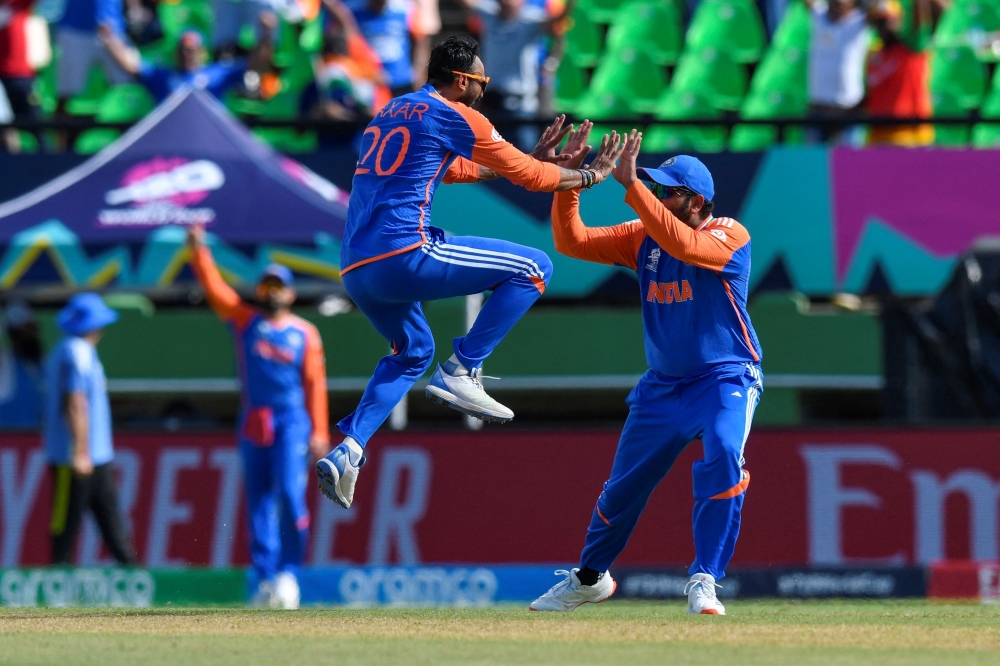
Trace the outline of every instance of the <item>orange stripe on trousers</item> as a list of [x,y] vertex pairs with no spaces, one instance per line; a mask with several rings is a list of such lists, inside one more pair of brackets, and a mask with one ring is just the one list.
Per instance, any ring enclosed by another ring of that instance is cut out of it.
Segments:
[[731,488],[723,492],[709,498],[711,500],[719,500],[733,498],[745,492],[750,482],[750,475],[748,471],[744,469],[742,472],[743,476],[740,482]]

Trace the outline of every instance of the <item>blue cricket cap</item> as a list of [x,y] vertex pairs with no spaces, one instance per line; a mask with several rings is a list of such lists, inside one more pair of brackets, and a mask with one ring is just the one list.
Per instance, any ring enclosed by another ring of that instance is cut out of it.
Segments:
[[262,282],[265,278],[272,277],[281,281],[283,285],[290,287],[294,287],[294,279],[291,270],[284,266],[279,264],[271,264],[265,268],[260,277],[258,282]]
[[119,317],[118,313],[106,305],[96,293],[81,293],[72,297],[66,306],[57,314],[56,323],[66,334],[78,336],[84,335],[104,327],[117,321]]
[[656,169],[646,168],[637,168],[637,174],[640,179],[653,181],[662,185],[685,187],[703,196],[706,201],[712,201],[714,197],[714,181],[708,169],[701,161],[694,157],[686,155],[679,155],[670,158],[664,162]]

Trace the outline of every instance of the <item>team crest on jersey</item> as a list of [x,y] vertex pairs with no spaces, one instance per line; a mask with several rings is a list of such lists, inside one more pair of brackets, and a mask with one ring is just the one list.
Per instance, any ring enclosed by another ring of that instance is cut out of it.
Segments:
[[660,257],[661,252],[660,248],[656,247],[651,250],[646,266],[646,269],[656,271],[658,266],[658,262]]
[[497,142],[503,142],[504,140],[503,138],[495,128],[493,128],[491,136],[492,139]]

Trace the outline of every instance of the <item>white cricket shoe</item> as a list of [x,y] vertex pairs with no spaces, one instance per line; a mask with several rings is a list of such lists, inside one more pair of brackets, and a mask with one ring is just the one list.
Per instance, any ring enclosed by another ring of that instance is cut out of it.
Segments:
[[288,610],[294,610],[299,608],[300,602],[300,588],[296,576],[290,572],[278,572],[274,582],[274,587],[275,607]]
[[684,591],[688,596],[688,605],[687,614],[694,614],[724,615],[726,614],[724,605],[720,603],[716,595],[716,587],[722,587],[717,585],[713,576],[702,573],[697,573],[692,576],[686,585]]
[[260,582],[255,593],[251,598],[250,603],[251,607],[258,609],[272,609],[278,607],[278,603],[274,584],[270,581],[265,581]]
[[315,468],[321,493],[344,508],[349,509],[353,501],[354,491],[360,468],[367,460],[363,453],[361,447],[348,438],[325,457],[316,462]]
[[554,571],[556,575],[563,575],[567,577],[555,585],[544,594],[531,603],[529,607],[530,611],[548,611],[571,612],[584,603],[600,603],[612,596],[616,590],[617,584],[608,572],[604,573],[593,586],[587,586],[582,584],[577,577],[578,567],[571,571],[563,570]]
[[504,423],[513,419],[514,415],[512,411],[489,396],[483,389],[481,368],[472,369],[467,375],[453,375],[446,371],[440,363],[424,391],[427,397],[448,405],[453,409],[486,422]]

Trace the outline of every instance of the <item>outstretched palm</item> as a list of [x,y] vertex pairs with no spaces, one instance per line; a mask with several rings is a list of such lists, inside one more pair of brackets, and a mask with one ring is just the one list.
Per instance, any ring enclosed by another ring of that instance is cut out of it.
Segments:
[[611,135],[605,135],[595,158],[588,168],[594,172],[596,176],[596,183],[603,182],[611,173],[616,163],[624,148],[622,144],[622,137],[618,135],[616,131],[612,131]]
[[638,180],[636,170],[636,160],[640,150],[642,138],[642,133],[633,129],[623,146],[619,163],[614,169],[612,173],[614,178],[627,189]]
[[568,127],[563,127],[566,118],[565,113],[556,118],[552,124],[547,127],[539,139],[535,147],[531,152],[531,156],[541,161],[557,163],[565,161],[569,158],[556,151],[563,139],[572,129],[572,125]]
[[561,165],[566,169],[579,169],[592,147],[587,144],[593,125],[589,120],[585,120],[575,129],[571,126],[567,141],[562,150],[559,156],[566,156],[566,161]]

